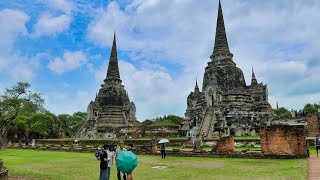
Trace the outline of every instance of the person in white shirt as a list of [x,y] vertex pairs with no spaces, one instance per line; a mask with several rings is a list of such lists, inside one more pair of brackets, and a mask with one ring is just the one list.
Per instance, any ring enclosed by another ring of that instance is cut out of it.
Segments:
[[[124,142],[122,141],[120,141],[119,145],[120,147],[116,149],[115,154],[115,159],[117,159],[117,158],[121,152],[126,151],[126,149],[124,147]],[[117,169],[117,176],[118,180],[121,180],[121,173],[119,169]],[[126,175],[127,174],[123,173],[123,179],[126,180]]]
[[109,159],[108,164],[108,174],[107,179],[109,180],[110,178],[110,174],[111,168],[113,164],[113,161],[115,157],[115,149],[113,145],[110,145],[108,151],[107,149],[108,161]]

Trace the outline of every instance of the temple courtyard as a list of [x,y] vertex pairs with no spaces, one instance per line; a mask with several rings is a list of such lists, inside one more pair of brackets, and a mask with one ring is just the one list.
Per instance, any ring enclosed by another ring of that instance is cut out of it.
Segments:
[[[138,167],[134,171],[134,178],[137,179],[215,179],[306,179],[307,175],[308,159],[259,159],[225,158],[184,157],[175,157],[169,156],[163,161],[160,156],[148,155],[138,155],[139,161]],[[8,172],[12,175],[36,178],[58,180],[62,179],[75,180],[86,180],[98,178],[99,170],[99,161],[96,160],[93,153],[61,152],[32,150],[8,149],[0,152],[0,157],[6,160],[5,165],[10,168]],[[116,179],[116,166],[111,167],[111,180]],[[311,152],[313,155],[314,151],[312,148]]]

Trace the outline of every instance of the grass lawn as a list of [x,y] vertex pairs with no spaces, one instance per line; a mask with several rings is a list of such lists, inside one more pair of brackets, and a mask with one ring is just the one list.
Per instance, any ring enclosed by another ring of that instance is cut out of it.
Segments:
[[[305,179],[307,175],[307,159],[302,159],[278,160],[272,159],[242,159],[220,158],[175,157],[168,156],[166,160],[161,160],[160,156],[155,156],[139,155],[139,164],[133,173],[136,180],[151,179],[170,179],[174,180],[195,179],[268,179]],[[9,167],[9,173],[17,175],[62,180],[84,180],[97,179],[99,172],[99,161],[97,161],[92,153],[59,152],[30,150],[8,149],[0,152],[0,156],[4,161],[6,166]],[[116,179],[115,165],[111,169],[111,179],[114,180]],[[162,169],[155,169],[154,166],[165,166],[168,168]]]

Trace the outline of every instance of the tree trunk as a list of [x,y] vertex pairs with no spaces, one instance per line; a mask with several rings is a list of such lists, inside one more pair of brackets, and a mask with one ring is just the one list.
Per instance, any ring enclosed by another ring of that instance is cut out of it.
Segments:
[[4,141],[2,136],[2,132],[0,135],[0,150],[2,150],[4,145]]
[[0,150],[2,150],[3,149],[5,144],[7,140],[7,128],[5,128],[1,131],[3,132],[0,132]]

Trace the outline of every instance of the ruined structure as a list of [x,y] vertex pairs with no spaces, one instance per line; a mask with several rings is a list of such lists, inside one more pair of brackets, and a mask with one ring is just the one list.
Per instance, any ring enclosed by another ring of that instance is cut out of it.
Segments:
[[115,135],[117,131],[122,127],[126,127],[134,125],[136,121],[136,111],[135,104],[130,101],[127,91],[125,90],[121,80],[118,65],[117,51],[116,42],[116,38],[114,34],[114,36],[110,59],[106,77],[100,89],[95,98],[95,100],[90,102],[87,109],[87,116],[86,121],[83,125],[77,132],[73,137],[111,137]]
[[[220,0],[219,3],[215,40],[213,52],[210,58],[211,60],[205,69],[204,77],[201,92],[196,81],[194,92],[190,93],[187,99],[187,109],[185,115],[186,121],[190,126],[190,131],[207,132],[209,136],[217,135],[221,133],[225,135],[234,135],[238,136],[245,135],[254,135],[259,132],[260,127],[269,125],[273,117],[272,109],[268,101],[268,92],[267,85],[258,82],[252,68],[252,75],[251,84],[247,85],[242,71],[233,60],[233,55],[230,50],[228,44]],[[185,129],[186,125],[184,123],[183,128]]]
[[260,134],[261,144],[261,149],[262,153],[266,154],[277,155],[289,155],[307,157],[307,146],[306,141],[305,124],[290,125],[286,125],[278,124],[279,125],[274,125],[267,127],[265,127],[261,128]]

